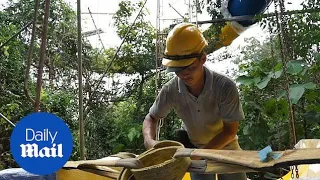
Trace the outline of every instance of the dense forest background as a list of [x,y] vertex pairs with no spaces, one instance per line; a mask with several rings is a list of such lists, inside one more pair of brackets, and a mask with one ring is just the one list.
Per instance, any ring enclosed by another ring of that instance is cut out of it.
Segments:
[[[248,45],[243,47],[240,54],[230,59],[239,67],[231,73],[233,79],[238,83],[242,104],[246,118],[240,123],[239,137],[242,148],[249,150],[259,150],[270,144],[274,150],[283,150],[291,147],[290,143],[292,139],[289,123],[292,118],[295,122],[295,129],[297,140],[308,138],[320,138],[320,132],[320,25],[320,12],[309,12],[280,16],[264,17],[258,18],[258,24],[269,33],[269,38],[262,42],[255,38],[246,39]],[[135,25],[131,30],[117,57],[108,70],[106,76],[99,87],[95,89],[96,82],[106,70],[114,55],[117,47],[102,50],[93,48],[85,37],[82,42],[83,63],[85,136],[86,152],[86,159],[92,159],[101,158],[122,151],[129,151],[135,153],[141,153],[144,149],[141,131],[143,119],[152,104],[156,94],[155,57],[155,47],[156,29],[144,18],[148,10],[144,9],[138,17]],[[69,5],[62,0],[52,0],[48,28],[47,46],[41,95],[41,110],[53,113],[64,119],[72,131],[74,140],[74,149],[71,160],[79,160],[78,96],[77,61],[77,31],[76,14]],[[28,63],[28,57],[32,25],[23,31],[0,50],[0,112],[15,123],[21,118],[33,111],[36,85],[37,69],[38,65],[44,3],[42,2],[39,7],[40,12],[37,20],[34,50],[30,65],[30,72],[26,74]],[[34,0],[23,0],[17,1],[9,0],[5,8],[0,11],[0,45],[33,19]],[[117,34],[122,40],[132,21],[132,17],[144,3],[133,3],[129,1],[121,1],[119,5],[119,9],[113,17]],[[17,166],[10,154],[10,137],[13,127],[1,117],[0,122],[0,170]],[[180,119],[172,112],[165,119],[161,132],[161,139],[172,139],[174,135],[174,130],[180,127]],[[208,12],[212,18],[221,18],[222,14],[218,11],[221,4],[217,0],[201,1],[201,9]],[[222,24],[217,24],[210,27],[205,33],[211,43],[218,34]],[[318,0],[306,0],[302,4],[303,10],[320,9],[320,4]],[[162,71],[160,83],[164,83],[173,76]],[[210,62],[219,61],[231,56],[225,55],[215,59],[209,59]]]

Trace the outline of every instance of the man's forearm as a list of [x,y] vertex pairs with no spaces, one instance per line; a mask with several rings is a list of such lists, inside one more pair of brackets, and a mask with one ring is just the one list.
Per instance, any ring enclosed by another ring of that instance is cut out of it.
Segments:
[[207,149],[221,149],[223,148],[231,142],[233,141],[237,133],[238,129],[239,122],[237,121],[233,122],[223,122],[223,130],[217,135],[204,147],[202,148]]
[[204,147],[202,148],[205,149],[221,149],[227,145],[234,140],[234,139],[236,135],[234,134],[230,134],[230,133],[226,131],[223,131],[217,135]]
[[148,114],[145,118],[144,122],[143,123],[143,133],[144,139],[145,141],[150,139],[154,140],[155,139],[156,131],[157,122],[158,120],[150,116],[150,114]]

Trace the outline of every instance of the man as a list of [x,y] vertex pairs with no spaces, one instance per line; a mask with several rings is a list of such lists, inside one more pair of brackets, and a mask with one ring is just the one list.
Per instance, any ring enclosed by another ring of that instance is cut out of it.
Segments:
[[[143,132],[145,148],[149,149],[156,144],[155,137],[156,127],[159,119],[164,118],[172,109],[176,110],[177,114],[182,120],[190,141],[195,147],[205,149],[233,149],[231,150],[241,149],[238,143],[237,137],[238,125],[240,120],[244,119],[242,108],[239,99],[237,88],[234,82],[228,78],[224,76],[207,69],[204,65],[206,58],[204,50],[207,45],[206,41],[199,29],[195,25],[188,23],[182,23],[175,26],[168,35],[166,43],[166,49],[162,63],[166,67],[168,72],[175,72],[176,76],[163,86],[148,114],[143,123]],[[220,175],[218,180],[225,179],[239,180],[246,179],[246,175],[243,173]],[[197,174],[191,173],[192,180],[207,179],[215,179],[215,175],[211,174]]]

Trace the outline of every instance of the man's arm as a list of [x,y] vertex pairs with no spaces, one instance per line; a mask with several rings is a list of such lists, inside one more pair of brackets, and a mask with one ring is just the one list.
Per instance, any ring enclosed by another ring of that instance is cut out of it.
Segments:
[[210,141],[203,149],[221,149],[233,141],[237,133],[238,129],[239,122],[237,121],[233,122],[223,122],[223,130]]
[[234,140],[234,139],[237,134],[239,123],[240,120],[244,119],[244,116],[242,108],[239,97],[239,95],[236,84],[231,80],[226,78],[224,83],[222,87],[222,92],[221,99],[219,107],[221,115],[221,117],[223,121],[223,130],[210,141],[204,148],[213,149],[221,149],[227,145]]
[[155,142],[156,130],[159,119],[156,118],[151,116],[150,114],[151,113],[147,114],[144,120],[143,125],[143,130],[144,144],[147,150],[153,147],[157,142],[156,140]]

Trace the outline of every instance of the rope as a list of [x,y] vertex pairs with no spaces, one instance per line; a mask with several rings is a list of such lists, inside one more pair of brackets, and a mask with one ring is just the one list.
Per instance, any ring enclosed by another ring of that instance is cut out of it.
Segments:
[[160,131],[162,126],[163,128],[163,119],[160,119],[158,123],[158,125],[156,135],[156,140],[159,141],[160,137]]

